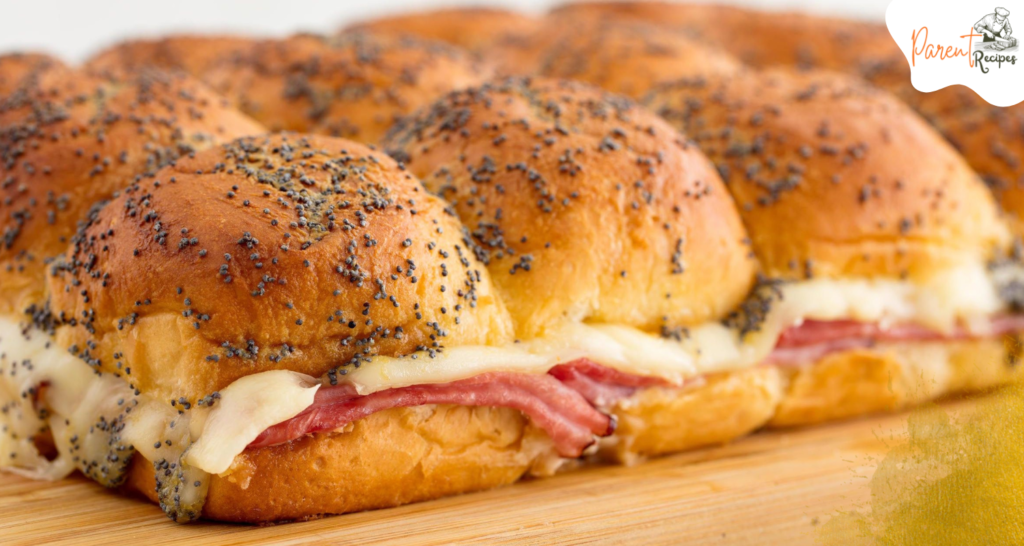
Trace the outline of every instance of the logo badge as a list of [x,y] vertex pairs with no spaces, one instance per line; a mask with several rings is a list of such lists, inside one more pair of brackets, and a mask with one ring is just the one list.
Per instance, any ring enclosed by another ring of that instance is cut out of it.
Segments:
[[1002,4],[987,6],[976,2],[968,4],[946,0],[894,0],[887,9],[886,22],[888,29],[910,64],[912,85],[919,91],[930,92],[952,85],[966,85],[991,104],[1005,107],[1024,101],[1024,59],[1018,59],[1019,45],[1011,21],[1015,12],[1019,15],[1024,26],[1024,2],[1019,6],[1003,0],[994,0]]

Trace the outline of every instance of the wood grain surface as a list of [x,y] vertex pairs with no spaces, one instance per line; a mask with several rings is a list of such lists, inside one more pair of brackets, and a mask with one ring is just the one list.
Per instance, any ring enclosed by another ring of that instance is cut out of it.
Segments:
[[[78,476],[54,483],[37,482],[0,473],[0,544],[270,544],[334,543],[435,544],[470,543],[572,544],[604,543],[739,544],[813,544],[815,527],[837,510],[853,508],[868,500],[868,481],[876,465],[905,426],[906,413],[856,420],[800,430],[763,432],[729,445],[654,460],[632,468],[593,467],[543,480],[526,481],[510,487],[385,510],[337,516],[309,522],[260,527],[206,523],[179,526],[166,519],[157,507],[138,499],[119,496]],[[970,400],[945,405],[952,409],[969,407]]]

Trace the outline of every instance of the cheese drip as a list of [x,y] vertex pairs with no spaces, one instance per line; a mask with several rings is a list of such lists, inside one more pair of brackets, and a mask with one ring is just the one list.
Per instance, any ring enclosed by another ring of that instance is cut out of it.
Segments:
[[[270,371],[243,377],[218,393],[213,406],[196,407],[186,413],[134,391],[123,378],[95,371],[81,359],[55,346],[49,334],[0,316],[0,455],[0,469],[37,479],[58,480],[77,470],[105,486],[115,487],[123,483],[132,456],[136,449],[155,465],[161,507],[175,521],[190,521],[200,516],[211,473],[223,473],[238,454],[264,429],[291,418],[312,404],[319,380],[291,371]],[[58,454],[51,461],[40,452],[34,440],[38,437],[51,438]]]

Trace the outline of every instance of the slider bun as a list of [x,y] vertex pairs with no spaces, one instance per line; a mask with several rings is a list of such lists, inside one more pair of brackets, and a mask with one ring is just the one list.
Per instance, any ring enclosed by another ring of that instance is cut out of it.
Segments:
[[642,23],[589,18],[577,18],[553,17],[526,39],[512,44],[498,44],[488,56],[496,60],[505,74],[535,74],[549,77],[579,80],[594,84],[608,91],[638,97],[646,93],[656,83],[705,74],[732,74],[740,69],[740,63],[730,55],[681,33]]
[[787,387],[768,426],[777,427],[814,424],[873,413],[891,412],[951,394],[976,392],[1018,380],[1022,377],[1020,340],[1013,338],[931,343],[908,343],[903,346],[914,350],[935,346],[946,355],[945,359],[936,357],[919,359],[926,364],[922,367],[912,366],[891,349],[881,348],[846,351],[828,355],[813,365],[796,368],[780,367]]
[[[333,138],[282,135],[244,138],[182,160],[133,185],[89,218],[51,280],[53,311],[68,323],[56,333],[62,346],[85,348],[83,358],[161,400],[185,398],[189,404],[226,386],[239,377],[273,369],[287,369],[319,377],[332,370],[343,370],[374,354],[394,356],[445,346],[509,342],[510,321],[460,224],[441,201],[425,192],[418,181],[384,155],[352,142]],[[130,362],[130,372],[119,365]]]
[[[602,442],[601,456],[618,462],[633,463],[645,457],[668,454],[702,446],[727,443],[763,426],[774,428],[808,425],[882,412],[892,412],[948,395],[975,392],[1022,379],[1024,370],[1020,365],[1021,345],[1018,339],[1007,338],[928,343],[910,342],[895,346],[837,352],[804,366],[765,366],[708,376],[704,383],[679,389],[647,388],[618,403],[612,410],[617,420],[616,435]],[[904,354],[920,351],[918,357],[907,359]]]
[[449,43],[473,52],[479,52],[491,45],[503,44],[517,41],[530,34],[539,22],[538,18],[518,12],[503,9],[479,7],[445,9],[380,18],[352,25],[347,30],[366,31],[383,34],[406,35]]
[[[301,519],[394,506],[513,483],[536,466],[535,473],[548,473],[543,464],[555,457],[553,445],[543,432],[533,427],[519,411],[505,408],[440,405],[425,405],[381,411],[354,422],[346,431],[316,434],[284,444],[247,450],[238,457],[226,476],[212,476],[203,514],[206,519],[253,523]],[[132,463],[127,484],[156,502],[154,465],[137,454]]]
[[689,34],[736,57],[743,62],[756,67],[792,66],[848,71],[867,70],[878,63],[894,59],[906,60],[885,26],[880,24],[790,12],[774,12],[711,4],[683,4],[664,2],[587,2],[560,7],[552,13],[556,17],[572,20],[603,18],[610,20],[639,20]]
[[737,203],[766,274],[796,279],[809,276],[927,278],[935,270],[990,256],[994,247],[1008,243],[1008,232],[985,186],[956,151],[919,117],[892,96],[852,78],[829,73],[778,69],[715,79],[684,80],[656,89],[647,99],[648,104],[691,137],[717,165]]
[[200,78],[218,61],[239,54],[254,43],[254,39],[237,36],[192,35],[174,35],[152,40],[129,40],[118,43],[92,56],[85,64],[85,69],[111,77],[123,77],[146,67],[154,67],[184,71]]
[[442,43],[422,41],[411,37],[350,33],[331,38],[308,35],[298,35],[286,39],[261,41],[246,52],[218,65],[207,74],[207,81],[238,105],[242,110],[273,130],[290,130],[344,137],[367,143],[375,143],[397,117],[408,113],[453,89],[479,84],[491,76],[490,68],[463,51]]
[[600,457],[627,464],[633,464],[645,458],[679,452],[705,446],[724,444],[748,434],[764,426],[773,415],[782,398],[784,385],[783,378],[778,368],[773,366],[761,366],[734,372],[711,375],[681,389],[663,388],[650,388],[639,391],[611,408],[617,423],[615,434],[601,444]]
[[64,252],[78,224],[97,201],[110,198],[117,190],[179,158],[227,139],[263,131],[259,125],[231,108],[200,83],[182,74],[147,72],[117,85],[64,67],[49,70],[16,93],[0,101],[0,230],[3,234],[0,255],[0,312],[20,312],[29,304],[41,300],[47,259]]
[[37,83],[42,75],[55,70],[67,70],[67,68],[60,60],[48,55],[40,53],[13,53],[0,56],[0,99],[14,92],[20,88]]
[[992,106],[972,92],[964,90],[971,97],[965,101],[956,100],[960,107],[952,107],[945,113],[932,115],[933,124],[948,138],[986,182],[1010,220],[1017,236],[1024,237],[1024,144],[1020,136],[1024,130],[1024,106],[1020,105],[1004,108]]
[[397,124],[384,146],[425,182],[426,187],[450,202],[485,253],[492,274],[511,312],[521,339],[539,335],[567,320],[625,324],[648,330],[718,319],[744,299],[751,285],[755,267],[736,208],[711,164],[681,135],[656,116],[628,100],[579,82],[513,79],[454,93]]

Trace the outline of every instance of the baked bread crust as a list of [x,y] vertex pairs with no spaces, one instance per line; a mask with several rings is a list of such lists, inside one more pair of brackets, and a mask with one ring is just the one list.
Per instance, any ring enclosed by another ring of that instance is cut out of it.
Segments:
[[182,34],[163,37],[152,40],[129,40],[118,43],[97,53],[88,59],[84,66],[85,70],[116,79],[121,79],[147,67],[155,67],[167,70],[180,70],[199,78],[218,63],[242,53],[256,42],[254,38],[238,36],[222,35]]
[[640,98],[656,84],[699,75],[733,74],[741,69],[741,63],[729,54],[688,35],[645,23],[586,17],[569,21],[560,17],[548,17],[531,35],[512,43],[500,43],[485,51],[484,55],[498,65],[500,73],[512,75],[533,75],[582,81],[596,85],[607,91]]
[[[308,436],[282,445],[247,450],[238,457],[226,476],[213,476],[202,514],[207,519],[253,523],[308,519],[324,515],[388,507],[514,483],[534,467],[556,457],[553,446],[543,432],[531,426],[520,412],[505,408],[428,405],[382,411],[353,423],[346,431]],[[153,464],[136,454],[126,485],[157,502]]]
[[640,21],[668,28],[694,37],[737,58],[745,64],[755,67],[789,66],[846,71],[869,70],[878,63],[897,58],[905,59],[885,26],[881,24],[793,12],[764,11],[716,4],[663,2],[656,1],[618,2],[585,2],[570,4],[553,10],[551,18],[566,20],[604,19],[608,21]]
[[80,355],[103,371],[122,375],[132,386],[157,399],[192,404],[243,376],[274,369],[292,370],[316,377],[342,373],[373,355],[396,356],[460,345],[500,345],[511,340],[511,322],[463,230],[444,203],[425,192],[419,182],[387,156],[347,140],[286,134],[245,138],[185,158],[130,187],[92,215],[49,280],[53,311],[61,319],[56,338],[63,347],[89,348]]
[[481,84],[493,75],[490,66],[462,50],[440,42],[430,42],[407,36],[352,32],[332,37],[299,35],[284,39],[260,41],[244,52],[216,65],[205,74],[206,81],[236,104],[241,110],[275,131],[286,130],[343,137],[366,143],[375,143],[398,117],[409,113],[451,90]]
[[1009,232],[985,186],[958,153],[918,116],[892,96],[850,77],[824,72],[774,69],[718,78],[684,80],[655,89],[645,102],[692,138],[718,167],[737,203],[766,275],[789,278],[850,277],[927,278],[931,273],[968,262],[988,259],[996,249],[1009,245]]
[[496,8],[478,7],[444,9],[379,18],[351,25],[341,32],[366,31],[381,34],[405,35],[449,43],[475,53],[479,53],[491,47],[514,44],[533,32],[540,22],[539,18],[515,11]]
[[118,84],[53,64],[16,92],[0,100],[0,204],[0,230],[4,238],[0,250],[0,312],[20,314],[29,304],[42,302],[47,260],[65,251],[79,221],[84,220],[93,205],[114,195],[117,191],[184,156],[226,140],[265,131],[260,125],[238,112],[202,84],[184,74],[146,71]]
[[721,318],[745,298],[752,284],[755,268],[736,209],[713,167],[691,144],[658,117],[625,99],[581,83],[557,80],[514,78],[449,95],[398,124],[385,141],[385,148],[422,179],[427,189],[448,200],[487,255],[488,267],[516,323],[516,336],[527,340],[568,321],[623,324],[654,332]]
[[0,55],[0,101],[20,88],[35,86],[39,84],[41,77],[52,71],[69,70],[60,60],[47,54],[31,52]]

